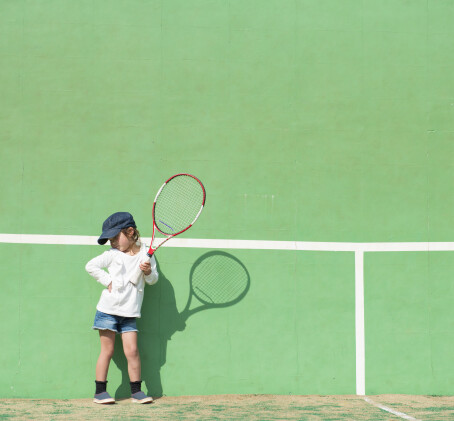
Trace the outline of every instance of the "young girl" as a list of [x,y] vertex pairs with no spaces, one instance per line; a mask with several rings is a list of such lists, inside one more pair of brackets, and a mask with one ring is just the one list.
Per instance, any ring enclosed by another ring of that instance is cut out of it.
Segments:
[[[95,403],[105,404],[116,402],[106,391],[107,375],[110,361],[113,355],[116,334],[121,334],[123,344],[123,348],[127,361],[131,388],[132,402],[139,403],[152,403],[152,398],[145,395],[141,388],[141,365],[137,342],[137,333],[136,320],[140,315],[145,283],[152,285],[159,281],[154,256],[150,262],[141,264],[149,247],[139,241],[139,234],[135,222],[131,214],[127,212],[116,212],[104,221],[101,235],[98,240],[98,244],[103,245],[109,240],[112,248],[91,260],[86,265],[86,271],[105,287],[98,302],[93,329],[98,329],[101,343],[101,350],[96,367],[96,390],[94,398]],[[129,282],[139,266],[143,274],[136,284]]]

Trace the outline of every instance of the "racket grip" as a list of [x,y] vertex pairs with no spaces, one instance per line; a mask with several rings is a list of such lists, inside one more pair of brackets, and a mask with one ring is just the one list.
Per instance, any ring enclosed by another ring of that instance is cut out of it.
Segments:
[[[136,270],[132,276],[130,280],[130,282],[134,284],[135,285],[137,285],[143,273],[139,266],[138,266]],[[151,258],[152,257],[147,255],[141,262],[142,263],[150,262]]]

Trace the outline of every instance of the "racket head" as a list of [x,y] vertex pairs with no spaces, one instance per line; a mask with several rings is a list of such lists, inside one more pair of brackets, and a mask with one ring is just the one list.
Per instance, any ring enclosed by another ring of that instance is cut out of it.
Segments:
[[194,264],[191,270],[190,277],[190,281],[191,293],[204,305],[210,307],[225,307],[233,305],[242,300],[247,293],[250,287],[250,278],[249,273],[243,263],[233,255],[222,251],[211,251],[201,256]]
[[190,228],[198,218],[205,204],[206,196],[206,192],[203,184],[198,178],[190,174],[182,173],[170,177],[160,188],[155,198],[153,206],[153,219],[154,225],[158,231],[167,236],[174,236],[180,234]]

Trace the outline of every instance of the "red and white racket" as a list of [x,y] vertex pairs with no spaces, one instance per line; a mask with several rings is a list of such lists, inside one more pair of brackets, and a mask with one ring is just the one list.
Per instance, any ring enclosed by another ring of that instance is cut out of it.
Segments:
[[[188,174],[177,174],[168,179],[160,188],[154,200],[152,215],[153,215],[153,232],[150,247],[147,253],[147,257],[142,263],[149,261],[156,250],[170,239],[186,231],[193,225],[200,215],[205,204],[206,192],[202,182],[195,176]],[[155,248],[153,248],[153,243],[155,236],[156,229],[161,233],[168,237]],[[130,281],[136,285],[142,273],[138,266],[138,269]]]

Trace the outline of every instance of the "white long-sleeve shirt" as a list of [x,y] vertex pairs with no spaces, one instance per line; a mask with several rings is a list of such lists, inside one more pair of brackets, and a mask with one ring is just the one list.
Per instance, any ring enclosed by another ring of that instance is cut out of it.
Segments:
[[136,271],[141,261],[144,260],[148,247],[142,243],[140,252],[132,256],[113,248],[108,250],[89,261],[86,265],[86,271],[100,283],[106,287],[112,282],[112,291],[104,289],[96,308],[100,311],[109,314],[125,317],[140,317],[140,313],[143,300],[145,283],[152,285],[156,283],[159,275],[156,268],[156,263],[154,255],[151,260],[151,274],[146,277],[143,273],[136,285],[130,282],[131,278]]

